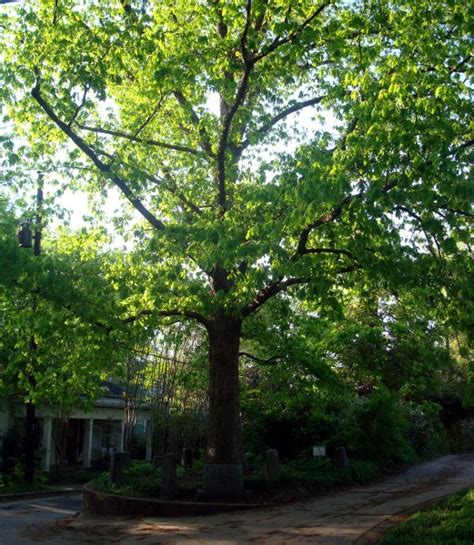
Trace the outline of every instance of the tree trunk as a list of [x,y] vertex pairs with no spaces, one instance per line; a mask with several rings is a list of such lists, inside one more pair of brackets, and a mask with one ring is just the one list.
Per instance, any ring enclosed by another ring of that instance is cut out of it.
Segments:
[[36,426],[36,422],[35,405],[28,402],[25,406],[26,410],[25,427],[25,443],[24,454],[25,458],[24,463],[24,476],[25,482],[30,484],[34,482],[35,476],[35,460],[36,438],[37,433]]
[[207,456],[209,464],[242,464],[242,444],[240,410],[239,376],[238,372],[241,320],[232,316],[227,316],[222,312],[217,313],[208,327],[209,341],[209,367],[210,371],[209,394],[208,436]]
[[241,328],[241,319],[227,315],[222,311],[216,313],[212,320],[208,322],[207,327],[209,338],[209,366],[210,372],[209,395],[208,435],[207,458],[208,462],[204,467],[202,497],[209,499],[240,498],[244,493],[244,485],[242,461],[242,446],[238,365]]

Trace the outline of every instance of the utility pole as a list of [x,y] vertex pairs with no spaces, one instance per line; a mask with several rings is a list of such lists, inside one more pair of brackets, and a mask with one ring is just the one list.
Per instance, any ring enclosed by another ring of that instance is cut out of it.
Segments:
[[[25,454],[24,477],[26,483],[33,483],[35,478],[35,452],[37,447],[38,429],[35,406],[31,401],[27,401],[25,407],[26,411],[25,416]],[[43,174],[38,172],[38,182],[36,198],[36,207],[34,227],[34,241],[33,250],[35,257],[41,254],[41,227],[42,218],[41,214],[43,202]],[[30,347],[32,355],[32,370],[29,374],[28,380],[32,389],[34,389],[36,382],[33,372],[36,365],[36,357],[37,343],[33,333],[30,340]],[[33,291],[32,313],[36,313],[37,299],[36,290]]]

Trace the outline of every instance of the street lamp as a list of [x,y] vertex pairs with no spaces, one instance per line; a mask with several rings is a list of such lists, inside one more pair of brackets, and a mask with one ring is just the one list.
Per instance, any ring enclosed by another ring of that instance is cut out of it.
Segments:
[[25,222],[21,223],[18,229],[17,233],[18,243],[21,248],[32,248],[32,241],[33,235],[30,226],[30,221]]

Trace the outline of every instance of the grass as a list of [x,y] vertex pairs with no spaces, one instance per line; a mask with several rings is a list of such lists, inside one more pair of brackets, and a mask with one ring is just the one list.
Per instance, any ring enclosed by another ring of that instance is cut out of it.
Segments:
[[467,490],[449,497],[436,506],[413,515],[410,520],[388,531],[379,545],[473,545],[474,541],[474,488]]

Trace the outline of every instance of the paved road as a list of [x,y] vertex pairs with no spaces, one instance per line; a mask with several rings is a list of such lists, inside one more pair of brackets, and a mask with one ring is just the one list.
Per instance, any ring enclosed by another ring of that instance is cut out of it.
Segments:
[[[23,545],[35,543],[48,543],[56,545],[106,544],[139,545],[346,545],[374,543],[378,536],[377,529],[383,528],[402,514],[428,502],[470,486],[474,486],[474,455],[448,456],[414,467],[403,473],[372,485],[344,490],[301,503],[275,508],[206,517],[129,519],[121,518],[97,519],[86,515],[72,516],[81,505],[78,497],[20,502],[0,506],[0,545]],[[5,521],[11,516],[10,524]]]
[[[82,508],[82,495],[78,494],[74,496],[62,496],[18,501],[6,503],[0,503],[0,545],[30,545],[34,543],[53,543],[50,539],[51,535],[57,533],[66,522],[78,515]],[[65,543],[60,539],[57,543]]]

